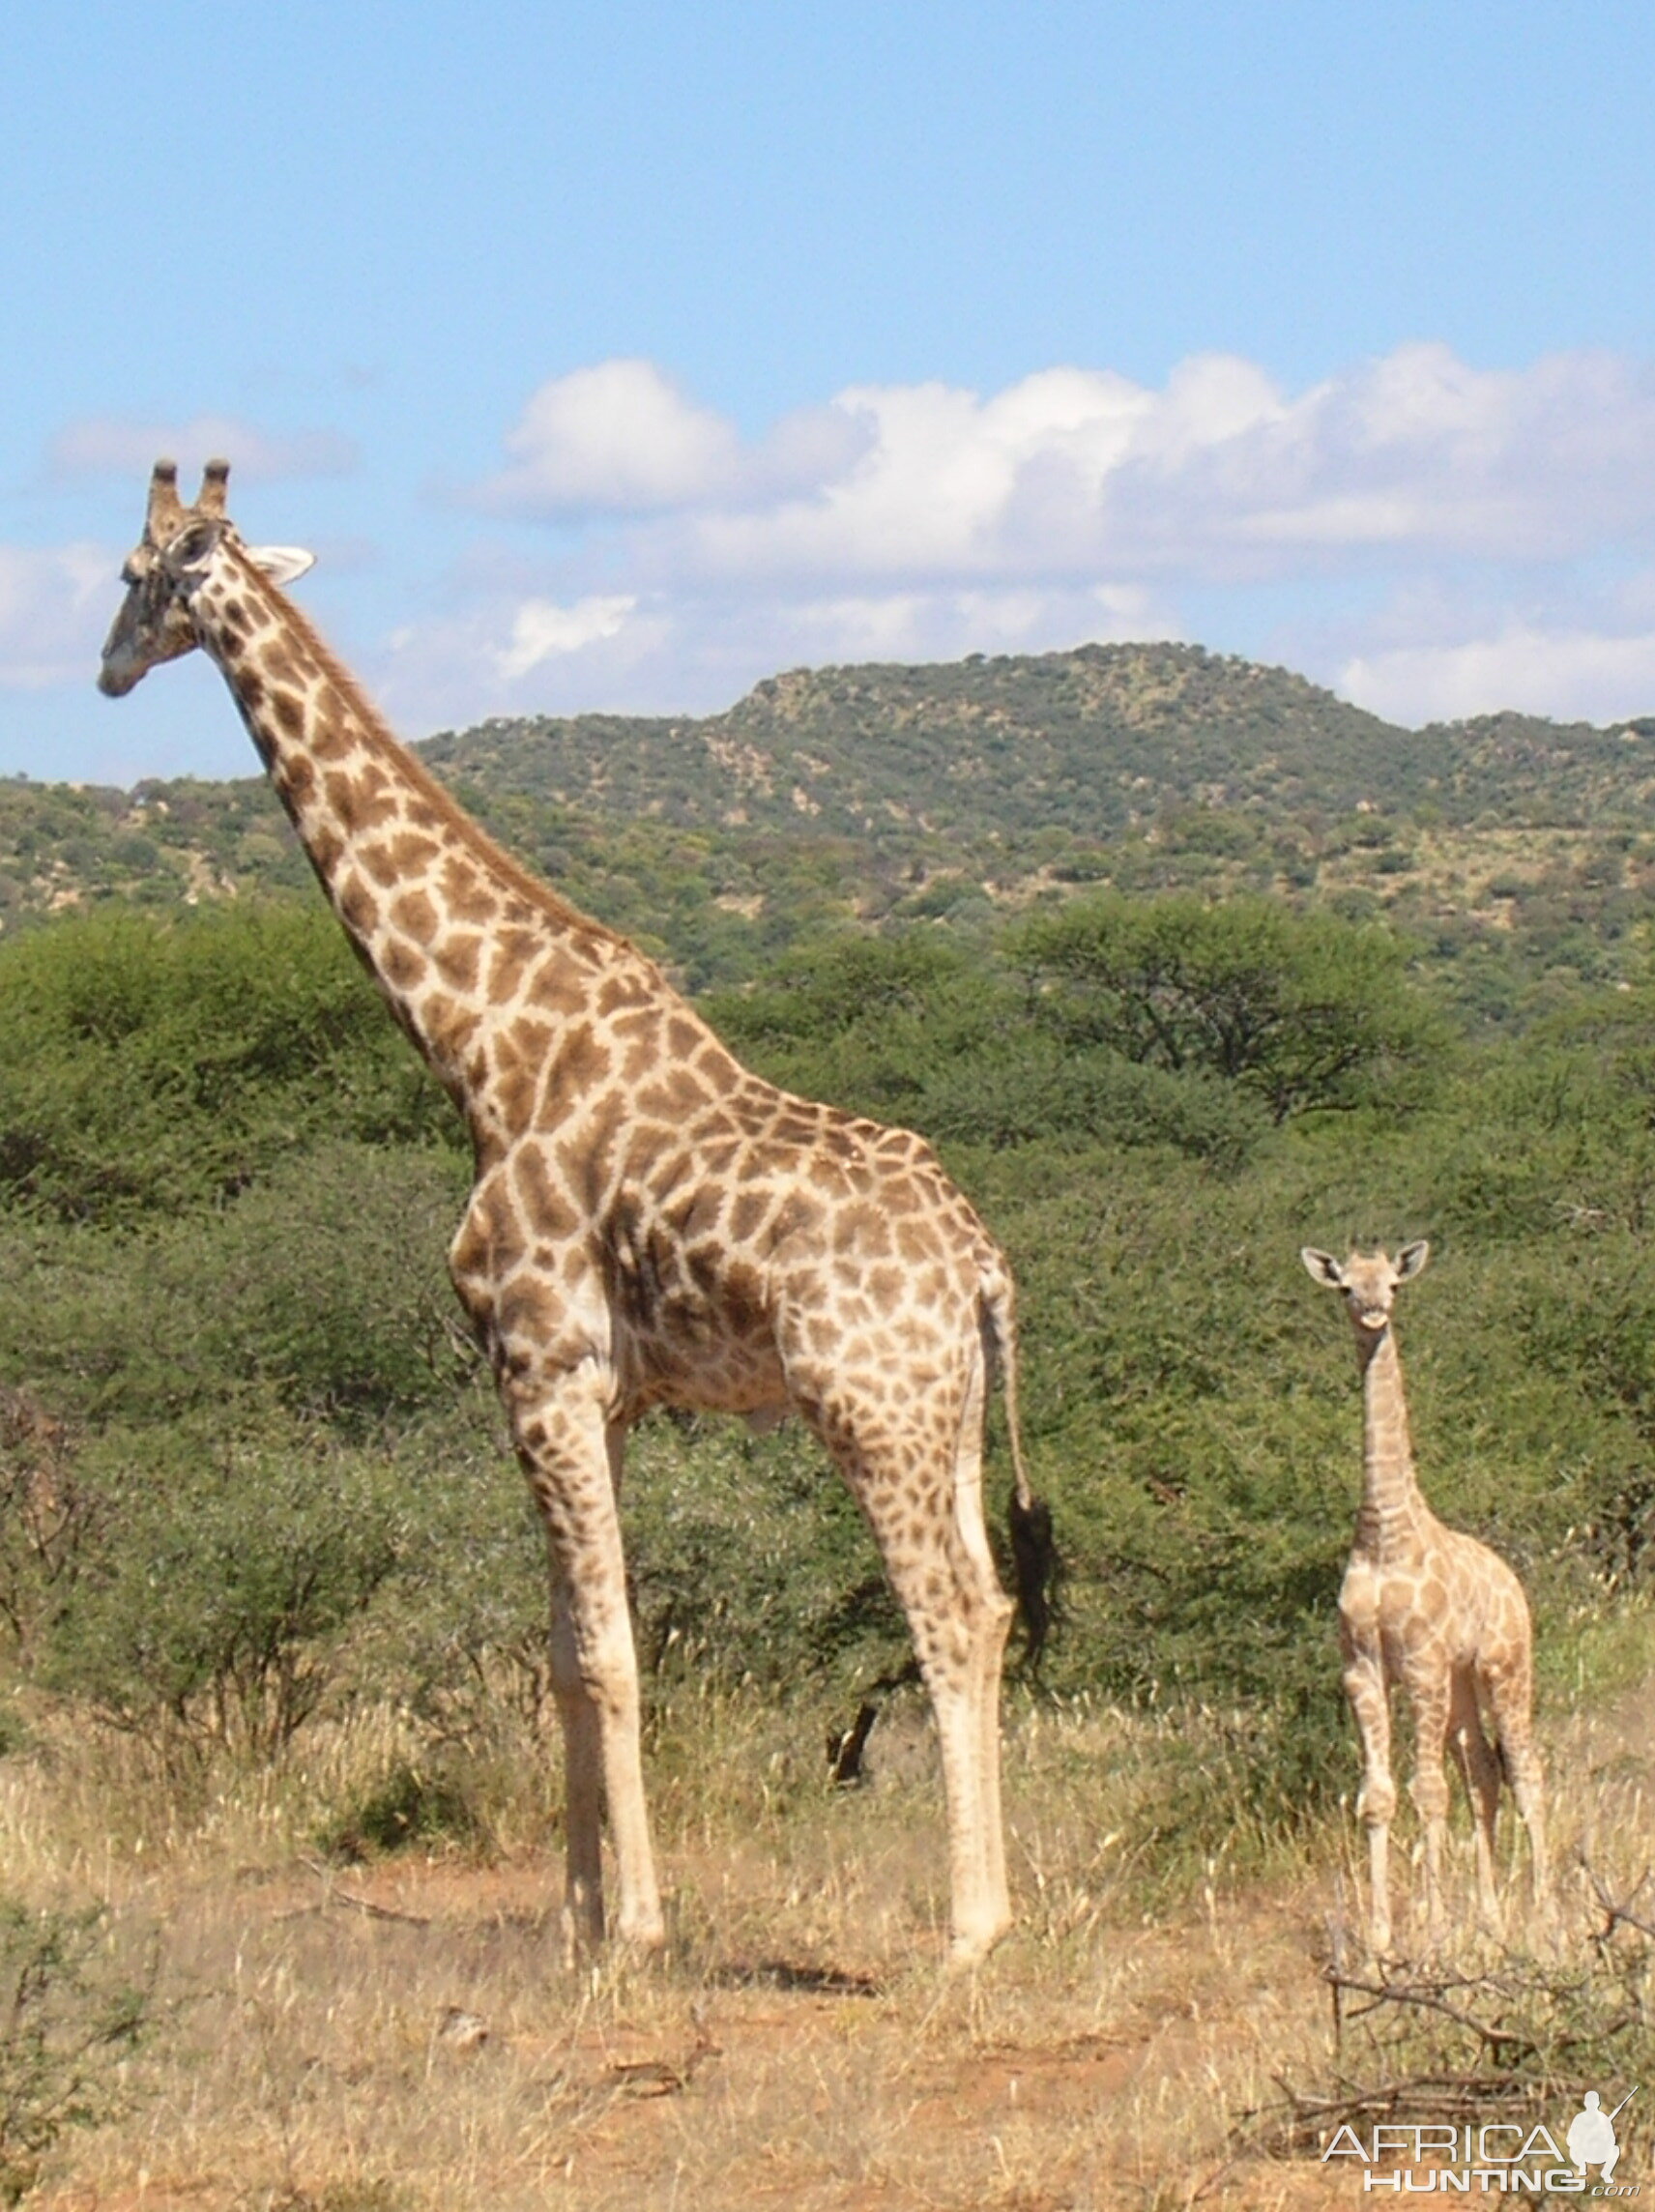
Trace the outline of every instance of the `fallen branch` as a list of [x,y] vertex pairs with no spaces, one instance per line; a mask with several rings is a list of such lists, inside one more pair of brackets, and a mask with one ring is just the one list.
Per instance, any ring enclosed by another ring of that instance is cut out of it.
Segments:
[[331,1904],[338,1903],[374,1919],[425,1928],[431,1924],[428,1917],[382,1906],[339,1888],[331,1870],[322,1863],[304,1857],[300,1863],[321,1879],[324,1885],[324,1896],[317,1905],[295,1907],[276,1915],[277,1921],[285,1921],[326,1910]]

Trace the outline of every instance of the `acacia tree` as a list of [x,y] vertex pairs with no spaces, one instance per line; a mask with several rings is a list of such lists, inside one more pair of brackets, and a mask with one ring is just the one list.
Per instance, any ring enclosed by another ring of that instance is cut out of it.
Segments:
[[1406,949],[1384,929],[1325,915],[1300,915],[1267,898],[1245,898],[1210,905],[1187,894],[1145,901],[1112,893],[1037,916],[1016,931],[1007,949],[1030,983],[1036,1014],[1073,1045],[1104,1045],[1138,1062],[1219,1075],[1258,1093],[1278,1124],[1293,1115],[1407,1097],[1443,1042],[1442,1024],[1408,978]]

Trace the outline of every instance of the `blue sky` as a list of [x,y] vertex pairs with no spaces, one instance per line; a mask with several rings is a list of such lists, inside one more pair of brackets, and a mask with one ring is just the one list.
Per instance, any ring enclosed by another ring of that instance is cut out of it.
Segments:
[[232,509],[247,538],[314,547],[305,603],[409,737],[510,711],[710,711],[786,665],[1054,648],[1090,637],[1176,636],[1288,664],[1408,722],[1510,705],[1604,720],[1655,710],[1655,203],[1646,140],[1655,12],[1634,5],[1111,4],[525,5],[113,7],[64,0],[12,23],[0,84],[0,771],[129,782],[146,773],[251,771],[252,759],[216,674],[200,660],[160,671],[126,703],[99,699],[91,679],[154,454],[232,456]]

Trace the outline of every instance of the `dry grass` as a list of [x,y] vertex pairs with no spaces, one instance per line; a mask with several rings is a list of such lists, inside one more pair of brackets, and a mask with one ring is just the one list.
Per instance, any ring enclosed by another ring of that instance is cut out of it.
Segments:
[[[656,1728],[654,1809],[673,1911],[667,1959],[567,1967],[561,1957],[554,1844],[532,1782],[497,1805],[479,1847],[325,1864],[310,1840],[324,1815],[414,1748],[394,1714],[362,1716],[271,1774],[215,1779],[186,1804],[131,1746],[3,1769],[0,1836],[15,1890],[38,1903],[102,1897],[128,1940],[160,1932],[161,2022],[127,2079],[124,2117],[60,2143],[38,2201],[66,2212],[514,2212],[514,2207],[732,2212],[732,2208],[998,2207],[1003,2212],[1196,2204],[1283,2208],[1350,2202],[1357,2185],[1346,2171],[1234,2155],[1234,2118],[1328,2067],[1331,2012],[1320,1966],[1350,1928],[1350,1837],[1329,1835],[1237,1877],[1219,1860],[1175,1890],[1122,1846],[1157,1754],[1155,1732],[1109,1712],[1023,1712],[1008,1730],[1007,1790],[1019,1930],[975,1977],[941,1973],[943,1838],[929,1743],[916,1716],[897,1709],[876,1732],[874,1787],[832,1793],[821,1784],[821,1731],[739,1699],[686,1698]],[[1655,1862],[1650,1744],[1612,1718],[1557,1732],[1564,1844],[1582,1824],[1617,1881]],[[1565,1943],[1583,1940],[1592,1906],[1575,1884]]]

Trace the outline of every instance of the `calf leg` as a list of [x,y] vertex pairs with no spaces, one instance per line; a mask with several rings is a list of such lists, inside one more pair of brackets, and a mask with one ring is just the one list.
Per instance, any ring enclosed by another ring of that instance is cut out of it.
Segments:
[[1450,1678],[1445,1668],[1440,1674],[1408,1678],[1415,1723],[1414,1770],[1410,1790],[1420,1818],[1424,1840],[1424,1924],[1427,1946],[1434,1951],[1441,1946],[1448,1928],[1441,1882],[1447,1827],[1448,1789],[1444,1763],[1450,1702]]
[[1449,1720],[1449,1742],[1464,1779],[1473,1817],[1480,1913],[1491,1934],[1499,1934],[1500,1914],[1495,1876],[1495,1836],[1501,1779],[1499,1763],[1483,1729],[1473,1673],[1468,1668],[1456,1671],[1452,1687]]
[[1388,1836],[1398,1798],[1391,1768],[1391,1718],[1381,1655],[1377,1646],[1351,1645],[1347,1650],[1343,1681],[1359,1733],[1363,1757],[1363,1779],[1356,1808],[1368,1840],[1370,1906],[1369,1941],[1376,1959],[1390,1953],[1392,1938],[1388,1872]]
[[1529,1839],[1531,1861],[1531,1912],[1534,1923],[1544,1923],[1551,1909],[1551,1873],[1548,1848],[1544,1771],[1533,1737],[1531,1665],[1526,1652],[1503,1666],[1488,1665],[1484,1674],[1484,1684],[1506,1773]]

